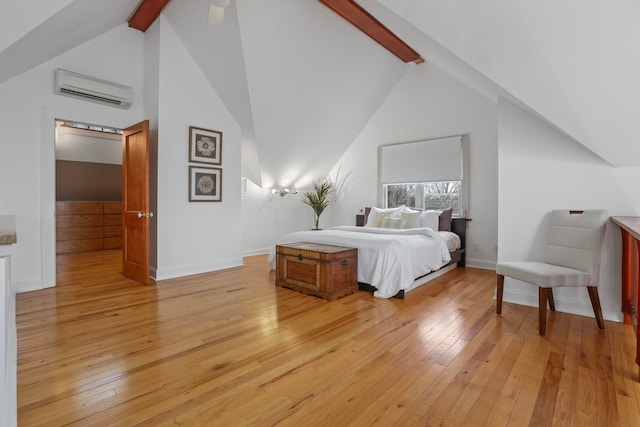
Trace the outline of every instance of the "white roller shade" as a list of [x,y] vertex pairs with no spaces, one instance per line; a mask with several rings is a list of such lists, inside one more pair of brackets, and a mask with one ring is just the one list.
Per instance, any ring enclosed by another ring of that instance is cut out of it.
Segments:
[[444,138],[382,146],[380,147],[381,165],[381,180],[383,184],[421,182],[446,181],[457,181],[463,179],[463,168],[462,135]]

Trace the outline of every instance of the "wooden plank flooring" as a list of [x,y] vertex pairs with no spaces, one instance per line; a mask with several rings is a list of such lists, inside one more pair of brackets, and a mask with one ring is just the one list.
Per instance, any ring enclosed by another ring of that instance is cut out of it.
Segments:
[[148,425],[153,426],[423,426],[430,425],[463,426],[640,426],[640,390],[632,326],[606,321],[606,331],[598,330],[594,319],[560,313],[550,313],[547,338],[538,336],[537,309],[505,303],[502,318],[495,315],[495,272],[470,268],[458,269],[408,294],[406,300],[382,300],[362,291],[332,302],[274,286],[275,273],[268,270],[265,256],[245,258],[245,267],[160,282],[153,288],[139,285],[120,276],[120,250],[58,256],[58,287],[17,296],[19,425],[24,426]]

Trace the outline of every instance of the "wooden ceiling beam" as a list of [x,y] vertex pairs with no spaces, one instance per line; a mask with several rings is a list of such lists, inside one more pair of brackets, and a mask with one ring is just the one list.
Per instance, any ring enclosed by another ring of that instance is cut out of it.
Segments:
[[137,29],[145,33],[146,31],[160,14],[162,10],[170,0],[142,0],[141,2],[131,17],[128,22],[129,27]]
[[413,62],[417,64],[424,62],[420,55],[374,17],[353,0],[319,0],[324,4],[333,10],[399,58],[405,62]]

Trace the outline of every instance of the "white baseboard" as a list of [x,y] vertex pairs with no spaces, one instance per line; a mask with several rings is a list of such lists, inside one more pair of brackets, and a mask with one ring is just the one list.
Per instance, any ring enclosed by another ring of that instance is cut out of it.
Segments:
[[260,255],[268,254],[271,249],[271,247],[266,247],[268,248],[255,249],[243,251],[242,254],[243,257],[253,256]]
[[[554,291],[554,299],[556,311],[572,314],[595,318],[592,307],[589,302],[582,301],[572,298],[558,297]],[[537,287],[531,286],[533,292],[528,292],[517,290],[510,290],[505,286],[503,297],[503,302],[511,303],[533,307],[538,307],[538,294]],[[603,306],[603,319],[618,322],[623,322],[624,318],[623,313]],[[584,292],[587,292],[585,288]]]
[[[590,317],[594,318],[593,309],[588,299],[582,300],[560,296],[554,293],[554,300],[557,311],[562,312]],[[536,286],[530,286],[531,291],[520,289],[510,289],[509,286],[505,286],[503,297],[503,302],[511,303],[533,307],[538,307],[538,292]],[[623,322],[624,318],[623,314],[618,307],[608,307],[602,304],[603,317],[604,319],[617,322]],[[466,265],[468,267],[495,270],[496,262],[485,260],[466,258]]]
[[244,265],[242,258],[234,258],[230,259],[223,259],[213,263],[184,265],[162,268],[151,268],[151,275],[153,280],[158,281],[181,277],[205,273],[226,269],[240,267]]
[[[192,275],[216,271],[231,268],[239,267],[244,265],[242,258],[238,259],[226,259],[213,263],[188,265],[159,269],[152,266],[150,269],[150,275],[152,279],[156,281]],[[17,281],[12,283],[13,287],[17,293],[23,293],[45,289],[54,286],[44,286],[43,282],[38,280],[25,280],[23,281]]]
[[45,289],[53,286],[54,285],[45,286],[43,282],[40,280],[31,279],[33,280],[16,281],[12,283],[14,289],[16,293],[21,293],[35,291]]
[[465,261],[465,265],[468,267],[484,269],[491,270],[495,270],[496,266],[496,261],[494,260],[488,260],[468,258],[468,256]]

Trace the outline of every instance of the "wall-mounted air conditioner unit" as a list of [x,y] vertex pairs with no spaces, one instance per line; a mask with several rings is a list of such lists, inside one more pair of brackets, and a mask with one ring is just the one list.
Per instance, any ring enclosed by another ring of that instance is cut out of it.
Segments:
[[61,95],[68,96],[125,109],[130,108],[133,100],[133,88],[84,75],[60,69],[57,69],[55,73],[55,93]]

